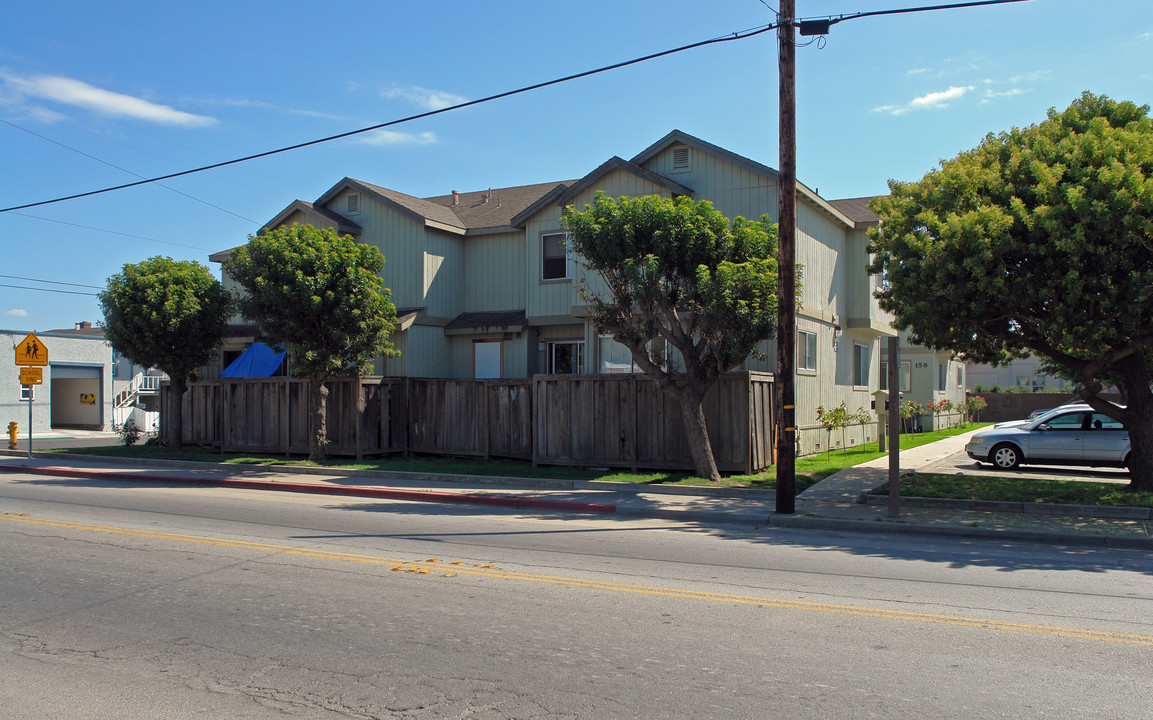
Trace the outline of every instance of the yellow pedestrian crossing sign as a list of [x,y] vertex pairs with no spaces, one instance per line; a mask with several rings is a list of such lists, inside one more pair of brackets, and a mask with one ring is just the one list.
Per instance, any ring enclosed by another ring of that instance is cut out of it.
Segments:
[[48,348],[31,332],[15,347],[15,364],[19,366],[48,366]]

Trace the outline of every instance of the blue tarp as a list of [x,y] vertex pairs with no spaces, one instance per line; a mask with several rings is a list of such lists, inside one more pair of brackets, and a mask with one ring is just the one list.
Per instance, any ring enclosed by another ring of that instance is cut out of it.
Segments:
[[262,343],[253,343],[221,373],[219,377],[230,378],[245,378],[270,377],[278,370],[283,362],[285,354],[283,350],[275,350]]

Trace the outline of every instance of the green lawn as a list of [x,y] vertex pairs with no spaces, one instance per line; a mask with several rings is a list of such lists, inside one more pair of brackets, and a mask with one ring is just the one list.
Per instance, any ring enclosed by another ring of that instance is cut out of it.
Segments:
[[[1130,493],[1123,484],[1105,483],[955,475],[915,474],[901,479],[900,494],[905,497],[922,497],[1038,503],[1065,503],[1069,504],[1153,507],[1153,493]],[[887,484],[872,492],[887,495]]]
[[[299,458],[280,455],[249,455],[222,453],[208,449],[187,449],[177,454],[159,446],[135,445],[63,449],[53,452],[120,457],[209,462],[243,465],[281,465],[318,466],[352,470],[378,470],[408,472],[612,481],[616,482],[770,489],[776,486],[776,467],[759,474],[726,476],[716,483],[683,473],[667,472],[633,473],[613,470],[557,466],[541,466],[534,468],[527,462],[449,458],[387,458],[358,461],[335,457],[321,465]],[[795,466],[797,493],[836,471],[884,456],[874,443],[798,459]],[[908,448],[929,443],[977,428],[981,424],[942,431],[901,435],[901,448]]]

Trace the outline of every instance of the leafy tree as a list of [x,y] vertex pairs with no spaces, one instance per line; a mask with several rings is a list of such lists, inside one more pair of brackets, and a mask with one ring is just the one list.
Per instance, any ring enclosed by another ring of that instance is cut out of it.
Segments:
[[246,245],[236,249],[224,263],[224,269],[245,291],[236,300],[242,314],[257,324],[269,341],[287,349],[294,373],[310,379],[313,402],[313,434],[309,460],[322,461],[327,437],[326,416],[327,380],[338,373],[365,371],[376,357],[397,355],[388,339],[396,320],[395,307],[379,276],[386,259],[376,247],[356,242],[352,237],[307,225],[296,224],[253,237]]
[[206,267],[194,261],[176,261],[169,257],[154,257],[137,264],[125,264],[121,272],[109,278],[105,290],[98,294],[104,316],[105,336],[117,351],[138,365],[159,368],[170,376],[169,394],[171,410],[171,449],[180,451],[182,443],[182,400],[188,381],[199,367],[208,363],[223,340],[231,310],[229,294]]
[[[599,332],[610,335],[630,350],[634,363],[677,401],[683,416],[692,459],[698,475],[715,480],[720,477],[711,448],[702,405],[705,396],[722,373],[733,369],[755,351],[756,344],[776,334],[777,226],[736,217],[731,223],[707,201],[697,202],[684,196],[673,200],[653,196],[612,198],[598,192],[593,203],[580,210],[569,206],[562,215],[571,248],[603,279],[608,293],[603,296],[582,282],[579,288]],[[665,344],[677,351],[666,356]]]
[[[1124,423],[1132,440],[1130,489],[1153,491],[1153,395],[1150,391],[1150,350],[1153,346],[1153,126],[1148,107],[1085,93],[1064,111],[1051,109],[1042,123],[989,136],[977,147],[946,162],[915,183],[890,182],[891,195],[873,202],[882,224],[871,234],[872,272],[882,273],[886,283],[878,295],[882,308],[894,313],[898,328],[911,329],[914,342],[962,353],[978,362],[999,362],[1033,352],[1072,370],[1081,386],[1080,395],[1097,410]],[[1127,408],[1099,398],[1103,380],[1116,376],[1127,393]]]

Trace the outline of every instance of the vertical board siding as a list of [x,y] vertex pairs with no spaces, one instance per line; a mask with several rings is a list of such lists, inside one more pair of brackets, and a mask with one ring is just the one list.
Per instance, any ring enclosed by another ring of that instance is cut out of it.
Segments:
[[465,267],[463,285],[464,307],[469,311],[495,311],[518,310],[526,307],[526,279],[539,280],[539,271],[536,277],[526,268],[526,236],[522,231],[469,237],[464,244]]

